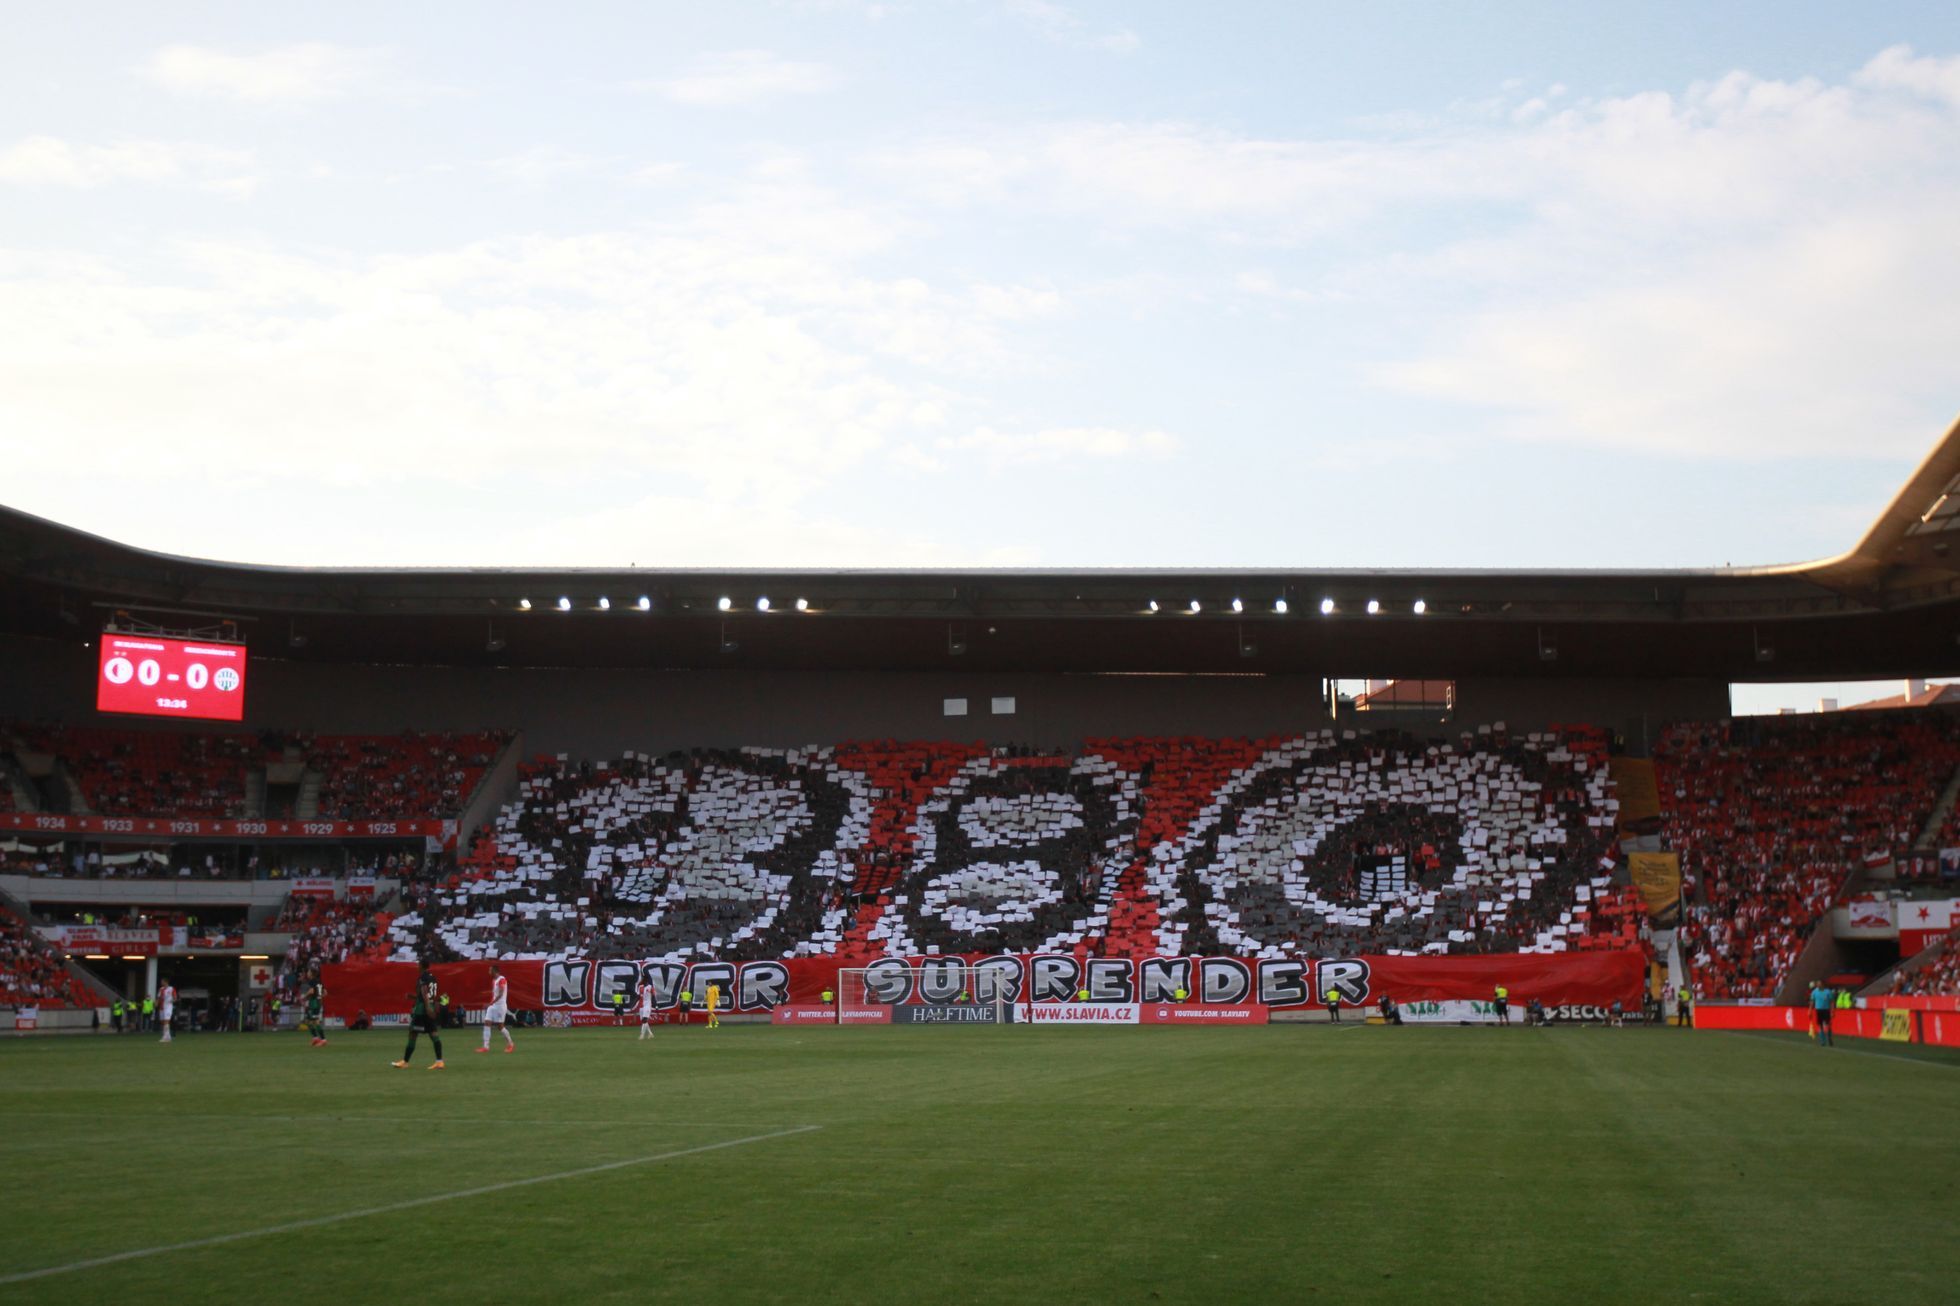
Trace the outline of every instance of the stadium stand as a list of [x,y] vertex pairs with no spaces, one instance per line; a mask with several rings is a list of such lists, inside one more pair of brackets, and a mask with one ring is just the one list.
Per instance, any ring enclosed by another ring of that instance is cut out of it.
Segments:
[[1960,926],[1941,940],[1939,951],[1929,960],[1901,977],[1895,992],[1902,995],[1960,995]]
[[1839,901],[1860,863],[1911,846],[1960,758],[1960,739],[1948,714],[1907,712],[1675,725],[1666,731],[1656,754],[1666,840],[1682,857],[1686,911],[1680,936],[1703,998],[1768,997],[1800,953],[1816,923]]
[[1268,955],[1303,951],[1432,953],[1642,947],[1633,895],[1611,885],[1612,810],[1603,731],[1572,726],[1516,739],[1490,729],[1449,742],[1329,730],[1285,740],[1094,740],[1074,754],[947,744],[852,744],[833,749],[705,751],[583,765],[561,757],[526,766],[517,799],[421,910],[406,912],[389,927],[395,956],[711,956],[738,961],[812,954],[1213,951]]
[[253,736],[237,734],[124,731],[83,727],[20,726],[13,731],[29,750],[58,756],[81,789],[86,805],[97,813],[227,818],[243,815],[246,772],[257,753]]
[[[294,938],[282,975],[291,980],[326,962],[387,957],[706,956],[742,961],[796,956],[1057,951],[1114,956],[1173,952],[1245,955],[1528,952],[1644,948],[1640,898],[1612,875],[1616,820],[1603,730],[1564,726],[1518,737],[1491,727],[1450,740],[1333,729],[1282,739],[1094,738],[1070,753],[952,742],[863,741],[806,750],[704,750],[593,763],[541,758],[521,768],[519,794],[461,860],[406,873],[403,910],[380,913],[368,902],[293,903],[276,925]],[[1960,733],[1943,713],[1859,713],[1854,717],[1674,725],[1656,753],[1664,842],[1682,853],[1686,905],[1680,938],[1703,998],[1767,997],[1865,858],[1910,846],[1960,759]],[[389,736],[194,734],[14,726],[15,745],[55,753],[100,803],[185,815],[231,810],[246,767],[298,755],[321,774],[321,815],[391,816],[455,809],[468,798],[508,737],[497,731]],[[1905,980],[1915,993],[1953,990],[1953,948]],[[116,874],[189,874],[162,862],[116,868]]]
[[1253,766],[1234,768],[1215,805],[1202,809],[1182,847],[1156,845],[1153,882],[1168,913],[1168,951],[1246,955],[1562,951],[1581,946],[1636,946],[1639,928],[1611,887],[1613,823],[1604,733],[1574,726],[1514,741],[1498,730],[1443,744],[1388,732],[1334,739],[1332,731],[1279,745]]
[[281,966],[276,987],[287,998],[297,997],[306,979],[327,963],[385,958],[386,936],[394,915],[366,900],[292,897],[266,929],[290,934],[287,952]]
[[95,1001],[86,986],[69,973],[60,955],[12,912],[0,906],[0,1006],[24,1006],[54,1008],[87,1007]]
[[[510,736],[502,731],[404,733],[393,735],[147,731],[18,724],[0,730],[0,740],[11,739],[13,749],[54,755],[67,769],[89,811],[109,815],[235,818],[247,816],[247,774],[272,762],[298,760],[319,779],[318,818],[394,819],[452,814],[465,804]],[[0,801],[10,799],[5,785],[0,785]]]
[[412,733],[395,736],[308,736],[303,745],[308,767],[323,774],[318,813],[319,817],[383,819],[415,817],[457,811],[471,794],[509,736],[501,732],[486,731],[468,734]]

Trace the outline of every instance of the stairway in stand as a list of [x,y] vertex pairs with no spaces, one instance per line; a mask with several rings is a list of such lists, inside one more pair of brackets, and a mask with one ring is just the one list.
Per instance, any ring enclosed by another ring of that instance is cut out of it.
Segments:
[[1941,833],[1960,796],[1960,765],[1956,767],[1936,802],[1913,845],[1915,851],[1932,851],[1938,848]]

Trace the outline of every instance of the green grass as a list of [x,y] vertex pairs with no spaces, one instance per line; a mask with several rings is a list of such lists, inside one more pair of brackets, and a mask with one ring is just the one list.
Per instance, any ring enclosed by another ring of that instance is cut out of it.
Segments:
[[[1818,1051],[1805,1041],[1668,1030],[1400,1028],[791,1030],[754,1026],[668,1031],[642,1046],[630,1030],[531,1031],[516,1056],[470,1054],[474,1036],[455,1033],[447,1072],[390,1070],[397,1034],[340,1035],[319,1051],[296,1035],[0,1041],[0,1302],[156,1301],[405,1302],[1173,1302],[1345,1300],[1628,1302],[1948,1302],[1960,1294],[1960,1057]],[[809,1126],[818,1130],[9,1283],[18,1273]]]

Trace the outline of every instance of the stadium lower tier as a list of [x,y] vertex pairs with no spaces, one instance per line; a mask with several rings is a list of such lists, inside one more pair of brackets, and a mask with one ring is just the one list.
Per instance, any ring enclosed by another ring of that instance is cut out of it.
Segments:
[[[1033,955],[883,957],[861,967],[836,957],[807,957],[776,961],[637,961],[599,957],[500,962],[513,1009],[557,1013],[563,1023],[589,1023],[636,1011],[640,992],[649,991],[655,1012],[674,1013],[686,991],[699,1011],[711,983],[727,994],[725,1011],[760,1014],[787,1005],[828,1005],[846,990],[839,971],[852,970],[852,991],[868,1006],[945,1008],[995,1002],[1095,1007],[1192,1003],[1213,1007],[1255,1006],[1268,1009],[1327,1009],[1330,992],[1344,1008],[1377,1005],[1385,994],[1399,1003],[1490,1002],[1501,986],[1521,1019],[1525,1004],[1606,1009],[1616,1002],[1637,1012],[1645,989],[1648,965],[1638,952],[1618,951],[1540,955],[1304,958],[1159,956],[1128,958]],[[345,963],[322,968],[328,1016],[401,1015],[410,1005],[419,966],[411,963]],[[452,1006],[481,1008],[491,996],[490,962],[459,962],[432,967]]]
[[1676,724],[1667,730],[1655,755],[1663,837],[1680,855],[1687,901],[1680,937],[1702,997],[1762,998],[1772,994],[1801,953],[1818,921],[1844,897],[1860,862],[1883,861],[1912,845],[1933,815],[1942,790],[1960,765],[1960,730],[1952,713],[1914,711],[1890,713],[1854,712],[1793,719]]
[[527,768],[520,791],[454,878],[389,926],[395,959],[551,958],[592,955],[745,962],[799,957],[1028,954],[1298,956],[1481,954],[1639,948],[1637,906],[1612,882],[1614,817],[1602,734],[1585,728],[1513,739],[1491,731],[1450,741],[1332,731],[1278,740],[1157,739],[1090,741],[1077,753],[1007,755],[961,744],[859,744],[833,749],[702,752],[583,765],[562,759]]

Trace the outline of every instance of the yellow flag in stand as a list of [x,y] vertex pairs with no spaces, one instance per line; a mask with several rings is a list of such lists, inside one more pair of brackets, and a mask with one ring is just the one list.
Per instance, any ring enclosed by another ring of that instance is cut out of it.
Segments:
[[1636,852],[1629,854],[1629,872],[1632,883],[1641,895],[1650,918],[1658,925],[1674,924],[1679,918],[1681,892],[1680,861],[1677,852]]

